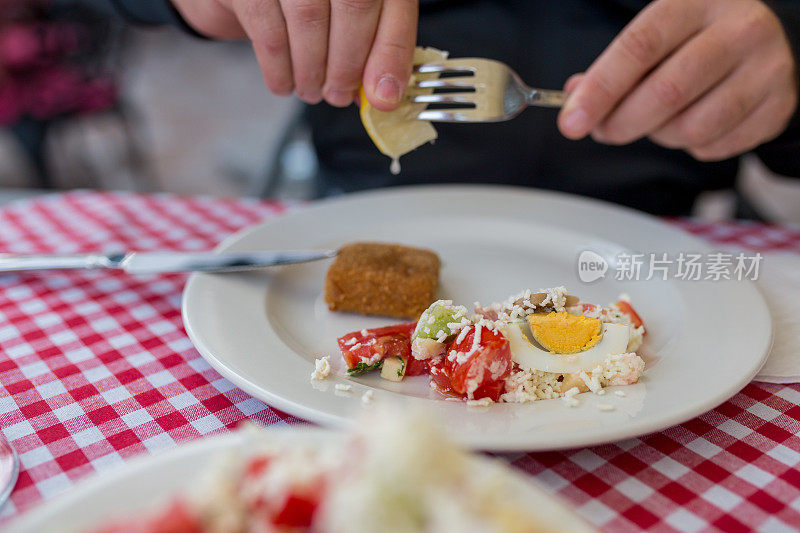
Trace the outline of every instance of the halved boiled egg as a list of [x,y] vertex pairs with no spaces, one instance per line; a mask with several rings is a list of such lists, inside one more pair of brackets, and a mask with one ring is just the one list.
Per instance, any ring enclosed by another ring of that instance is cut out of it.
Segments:
[[502,326],[503,333],[509,341],[512,359],[525,369],[568,374],[583,371],[589,371],[601,364],[610,355],[625,353],[628,345],[630,334],[630,329],[629,325],[607,323],[602,325],[603,330],[602,336],[592,347],[576,353],[564,354],[551,353],[538,347],[529,340],[523,331],[524,323],[520,322],[511,322]]
[[602,339],[602,324],[600,320],[582,315],[576,315],[565,312],[551,312],[549,313],[537,313],[531,314],[526,317],[530,327],[533,338],[545,349],[555,354],[570,354],[585,351],[597,344]]

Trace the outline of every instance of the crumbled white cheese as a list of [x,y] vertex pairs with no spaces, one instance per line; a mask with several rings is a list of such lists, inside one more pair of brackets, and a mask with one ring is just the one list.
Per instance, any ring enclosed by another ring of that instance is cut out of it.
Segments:
[[608,307],[598,307],[591,313],[586,311],[584,314],[591,317],[600,319],[604,323],[613,323],[617,324],[630,325],[631,323],[630,315],[621,311],[616,305],[613,304]]
[[350,392],[352,389],[352,385],[346,384],[337,383],[334,388],[336,391],[343,392]]
[[508,376],[505,381],[505,392],[501,397],[501,401],[512,403],[521,403],[543,399],[549,399],[561,397],[561,385],[558,379],[561,374],[523,369]]
[[614,392],[615,395],[621,397],[626,397],[626,393],[625,392],[621,390],[618,390]]
[[346,347],[347,346],[351,346],[357,342],[357,338],[355,336],[344,343]]
[[462,328],[457,337],[455,341],[456,344],[460,344],[464,339],[470,330],[467,328]]
[[[471,320],[465,317],[461,317],[459,322],[451,322],[447,324],[448,329],[450,330],[451,334],[465,330],[465,328],[473,322]],[[457,315],[455,318],[459,318]]]
[[478,388],[483,381],[486,371],[486,367],[482,365],[478,369],[477,375],[473,376],[465,382],[465,391],[467,395],[467,399],[474,399],[474,393]]
[[493,321],[488,319],[484,317],[479,318],[474,325],[486,328],[494,332],[498,327],[498,322]]
[[424,360],[441,355],[446,348],[445,344],[432,339],[418,337],[414,339],[411,345],[411,355],[418,360]]
[[599,377],[596,373],[598,371],[602,371],[602,368],[599,366],[589,373],[582,371],[578,374],[581,379],[592,392],[596,393],[603,388]]
[[635,327],[632,325],[630,325],[630,334],[627,352],[635,352],[642,346],[645,330],[644,326]]
[[503,359],[497,359],[490,364],[489,369],[490,375],[492,380],[496,381],[504,374],[505,374],[508,368],[508,364],[507,360]]
[[377,353],[376,353],[369,357],[363,356],[359,356],[359,361],[369,366],[371,366],[381,360],[382,356],[381,354]]
[[468,358],[476,353],[480,347],[481,335],[482,330],[482,326],[476,325],[475,327],[473,340],[472,345],[469,351],[464,355],[463,360],[457,360],[458,363],[461,364],[467,360]]
[[[505,380],[505,393],[500,397],[501,402],[514,403],[520,403],[539,400],[573,396],[579,392],[578,387],[573,387],[567,391],[562,391],[562,384],[560,380],[564,374],[522,369],[516,372],[512,372]],[[608,356],[602,363],[590,372],[580,372],[578,376],[592,392],[603,396],[606,392],[603,387],[618,385],[629,385],[637,382],[643,373],[645,364],[641,357],[633,353]],[[624,391],[617,391],[617,396],[624,396]]]
[[614,406],[610,404],[600,403],[601,404],[597,404],[597,408],[601,411],[608,412],[616,410]]
[[487,397],[476,400],[467,400],[467,405],[471,407],[487,407],[494,403],[492,399]]
[[550,288],[540,290],[539,292],[544,292],[546,295],[545,299],[538,305],[541,307],[551,304],[556,311],[564,311],[565,307],[567,291],[566,287],[562,286]]
[[324,380],[330,375],[331,371],[330,360],[330,356],[325,356],[315,360],[315,370],[311,375],[311,379],[316,380]]
[[645,368],[645,362],[641,357],[634,353],[623,353],[625,354],[611,355],[606,358],[600,367],[592,371],[593,374],[600,374],[597,376],[603,386],[626,385],[630,385],[636,383],[643,373]]
[[364,392],[361,398],[362,403],[366,405],[367,404],[371,404],[373,401],[374,394],[372,390],[366,390],[368,391]]
[[498,318],[505,321],[517,320],[535,312],[539,308],[551,307],[556,311],[564,311],[566,302],[567,290],[564,286],[550,288],[540,289],[536,293],[544,293],[545,297],[541,302],[537,304],[531,301],[531,296],[535,293],[529,289],[515,295],[510,296],[507,300],[501,303],[493,304],[490,309],[496,309]]

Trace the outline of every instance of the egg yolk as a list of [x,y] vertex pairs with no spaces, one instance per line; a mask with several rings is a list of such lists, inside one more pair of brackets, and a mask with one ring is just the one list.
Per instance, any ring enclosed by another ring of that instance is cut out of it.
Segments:
[[569,354],[584,351],[596,345],[602,339],[602,324],[599,319],[587,317],[582,315],[575,315],[565,312],[553,312],[549,313],[535,313],[527,316],[527,320],[530,326],[533,337],[544,349],[557,354]]

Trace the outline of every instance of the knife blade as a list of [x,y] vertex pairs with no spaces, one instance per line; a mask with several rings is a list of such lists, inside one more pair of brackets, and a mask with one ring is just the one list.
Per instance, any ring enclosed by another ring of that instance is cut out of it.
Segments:
[[149,274],[187,272],[228,272],[252,270],[272,266],[300,263],[336,257],[338,250],[284,250],[279,251],[227,252],[170,252],[166,251],[101,254],[24,255],[0,254],[0,272],[70,269],[119,269],[131,274]]

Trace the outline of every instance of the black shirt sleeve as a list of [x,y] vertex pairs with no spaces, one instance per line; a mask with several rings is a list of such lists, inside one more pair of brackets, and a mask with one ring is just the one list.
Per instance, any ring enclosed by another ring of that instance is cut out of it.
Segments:
[[179,17],[169,1],[170,0],[108,0],[121,16],[130,22],[143,25],[156,25],[179,24]]
[[[791,119],[787,128],[779,137],[758,147],[755,152],[759,157],[772,171],[785,176],[800,177],[800,104]],[[800,1],[794,0],[773,0],[766,3],[780,19],[787,36],[795,58],[795,62],[798,67],[795,73],[797,77],[800,70]],[[800,86],[800,79],[796,80]]]
[[153,26],[170,25],[175,26],[196,37],[205,38],[187,24],[169,0],[58,0],[62,4],[79,4],[110,15],[117,15],[129,23],[147,26]]

